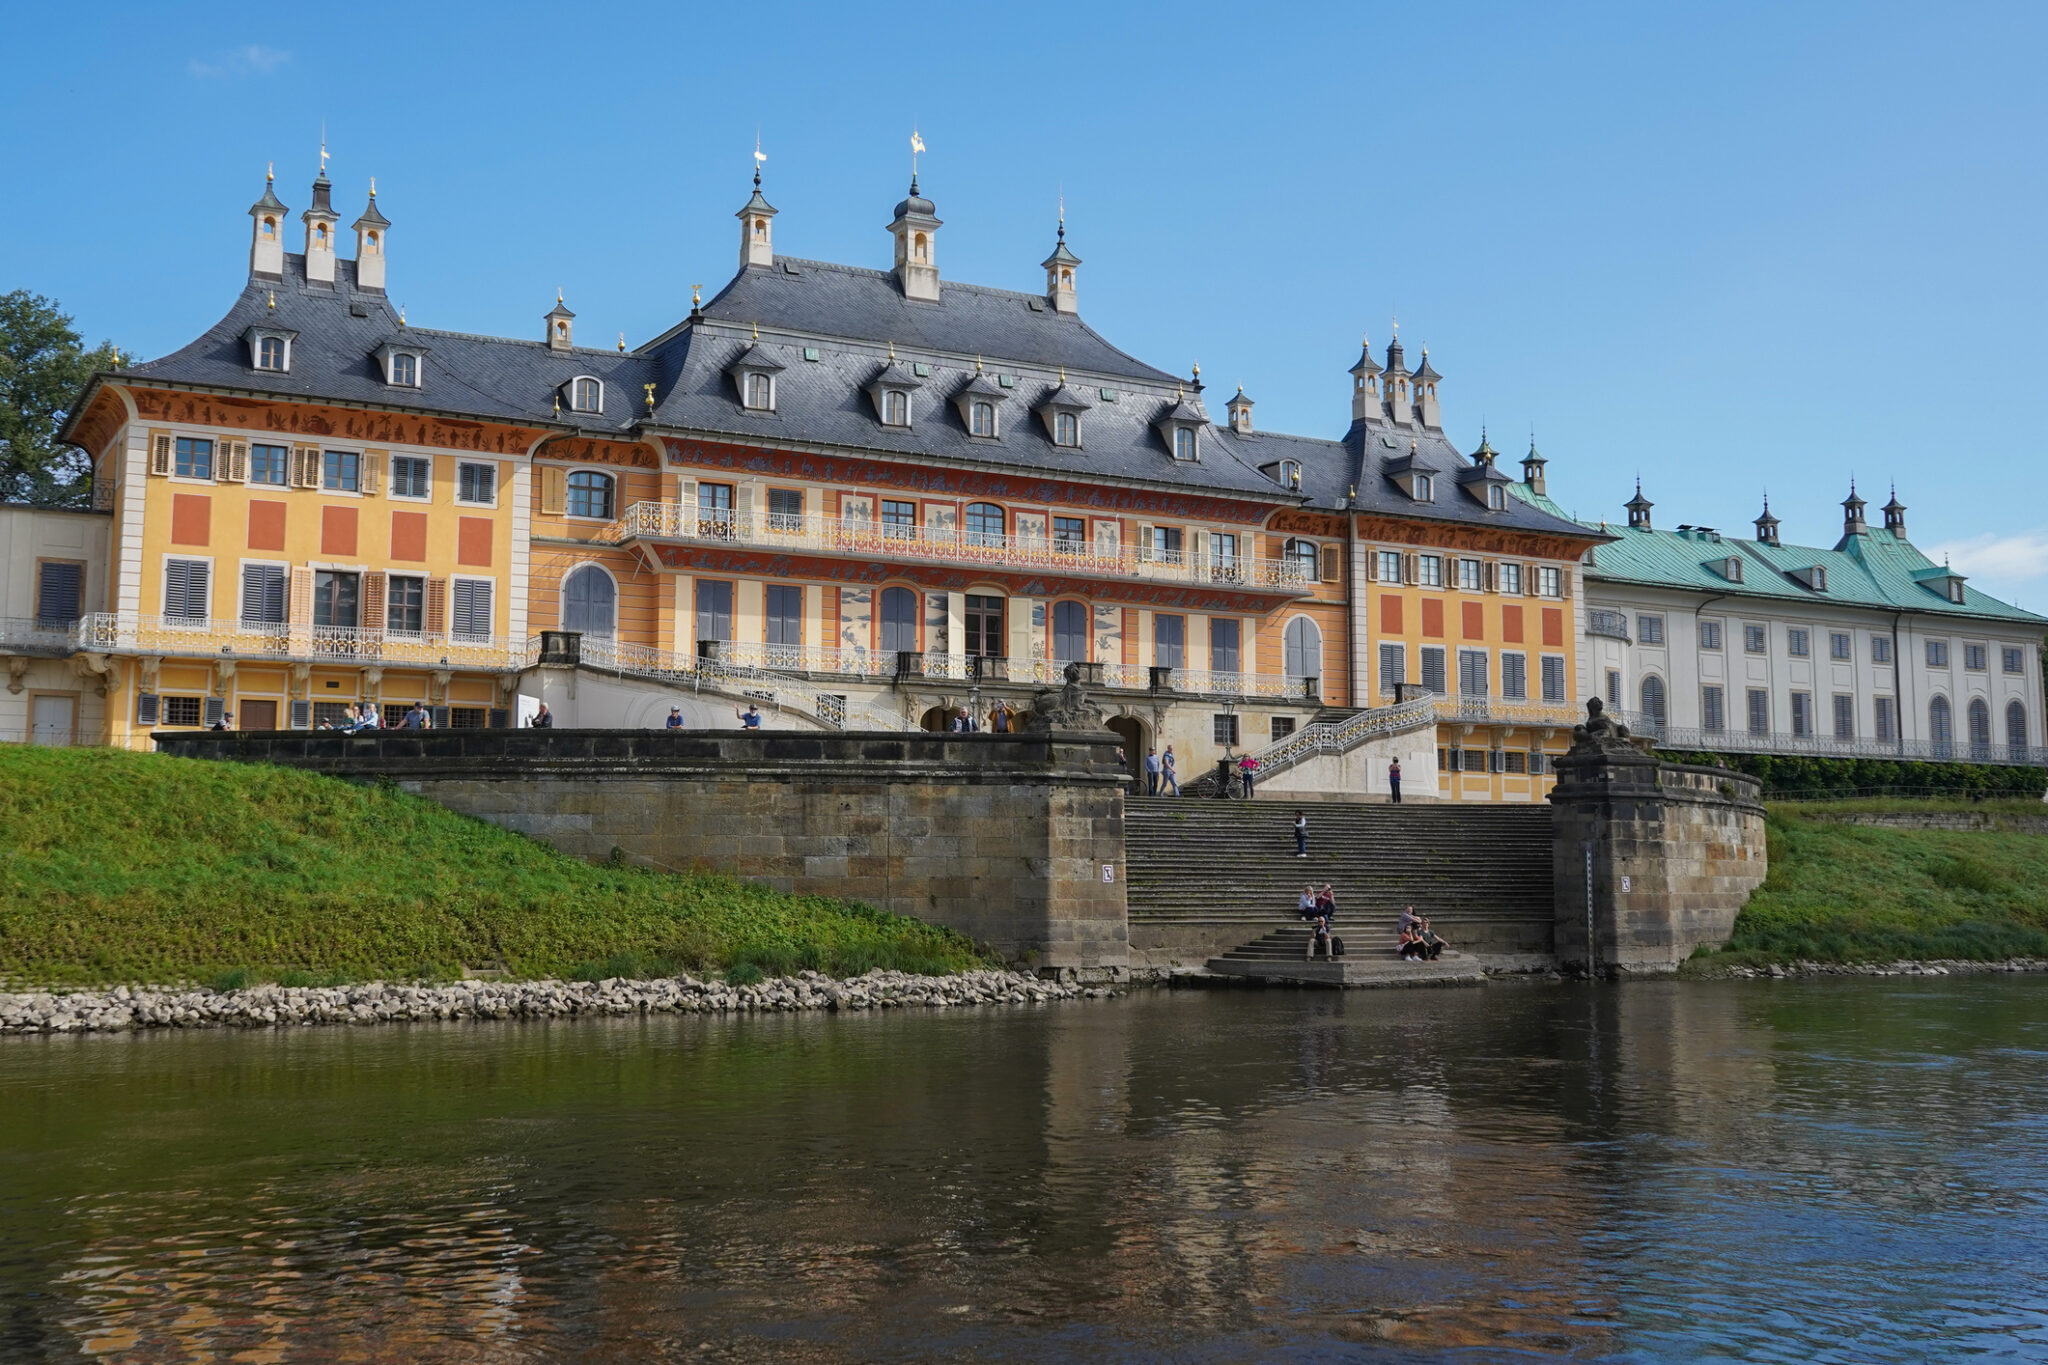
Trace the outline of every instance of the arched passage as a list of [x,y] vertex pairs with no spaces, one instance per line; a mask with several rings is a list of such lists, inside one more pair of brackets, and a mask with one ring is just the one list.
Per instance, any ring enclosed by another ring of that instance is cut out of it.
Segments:
[[[1117,733],[1123,741],[1126,771],[1135,779],[1139,777],[1143,757],[1150,733],[1144,723],[1135,717],[1119,716],[1107,721],[1107,728]],[[1192,774],[1184,773],[1180,776],[1183,782],[1188,781]]]

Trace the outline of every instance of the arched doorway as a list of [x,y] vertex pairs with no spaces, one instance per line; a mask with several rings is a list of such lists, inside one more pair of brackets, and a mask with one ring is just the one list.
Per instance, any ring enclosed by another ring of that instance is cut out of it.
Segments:
[[[1123,742],[1126,770],[1135,779],[1139,779],[1142,771],[1141,765],[1150,733],[1143,722],[1134,717],[1120,716],[1107,720],[1107,728],[1119,735]],[[1182,774],[1182,781],[1188,780],[1189,774]],[[1141,781],[1138,791],[1143,790]]]
[[561,628],[595,637],[610,638],[615,635],[617,590],[614,581],[605,570],[594,564],[586,564],[571,572],[562,583]]
[[952,712],[948,707],[935,706],[928,709],[920,719],[921,728],[929,732],[944,732],[948,730]]
[[1321,633],[1315,622],[1304,616],[1296,616],[1288,622],[1284,632],[1284,662],[1285,676],[1292,678],[1320,678],[1322,674],[1322,640]]

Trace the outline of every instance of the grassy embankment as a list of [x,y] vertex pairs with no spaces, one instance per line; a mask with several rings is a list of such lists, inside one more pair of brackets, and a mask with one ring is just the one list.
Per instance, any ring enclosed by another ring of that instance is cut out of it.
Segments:
[[937,973],[991,965],[967,940],[948,930],[845,901],[782,894],[725,877],[586,865],[532,841],[396,791],[278,768],[102,751],[0,746],[0,981],[51,985],[194,980],[228,986],[266,979],[292,984],[453,977],[466,967],[500,965],[514,976],[644,976],[720,969],[739,982],[807,968],[848,976],[875,967]]
[[1890,800],[1771,805],[1768,823],[1770,873],[1738,918],[1733,938],[1721,953],[1695,956],[1698,969],[1797,961],[1856,962],[1944,959],[1988,961],[2016,957],[2048,957],[2048,835],[1993,830],[1961,832],[1867,827],[1831,822],[1825,816],[1877,812],[1947,812],[2040,817],[2048,812],[2040,801]]

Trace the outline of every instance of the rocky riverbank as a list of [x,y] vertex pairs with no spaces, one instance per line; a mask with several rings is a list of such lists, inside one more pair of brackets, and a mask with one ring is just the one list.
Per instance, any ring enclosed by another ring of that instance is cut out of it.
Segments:
[[831,1010],[915,1009],[1039,1003],[1111,994],[1110,990],[991,970],[936,977],[877,970],[859,977],[836,979],[811,972],[742,986],[687,976],[647,980],[495,982],[467,981],[443,984],[372,983],[337,987],[257,986],[234,991],[120,986],[111,990],[0,994],[0,1033],[116,1032],[154,1028],[262,1028],[333,1024],[361,1025],[472,1019],[534,1019],[662,1013],[719,1014]]
[[1886,963],[1835,963],[1808,961],[1769,965],[1717,964],[1709,957],[1688,962],[1682,975],[1695,979],[1733,978],[1746,979],[1766,978],[1781,979],[1828,976],[1892,977],[2041,972],[2048,971],[2048,959],[2020,958],[1992,961],[1963,960],[1897,961]]

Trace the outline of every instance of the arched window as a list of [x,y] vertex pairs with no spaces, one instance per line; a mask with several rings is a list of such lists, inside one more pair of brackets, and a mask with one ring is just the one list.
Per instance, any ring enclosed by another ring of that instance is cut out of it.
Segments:
[[392,355],[391,368],[391,381],[394,385],[413,386],[417,384],[417,360],[413,355],[400,353]]
[[1321,678],[1321,665],[1322,641],[1320,630],[1312,620],[1302,615],[1290,620],[1284,631],[1284,670],[1288,678]]
[[1972,757],[1981,760],[1989,757],[1992,736],[1990,712],[1987,702],[1981,697],[1973,697],[1969,703],[1967,710],[1969,737]]
[[567,511],[569,515],[610,520],[614,515],[614,479],[608,474],[587,470],[576,470],[569,475],[567,481]]
[[1319,551],[1316,542],[1299,539],[1290,539],[1285,546],[1286,559],[1290,565],[1309,582],[1319,581]]
[[994,405],[988,402],[978,401],[971,405],[971,417],[970,430],[973,435],[979,437],[994,437],[996,433],[996,418]]
[[757,216],[753,221],[754,233],[755,237],[765,239],[768,231],[767,219]]
[[597,412],[601,410],[601,383],[593,378],[577,378],[572,385],[572,406],[574,410],[584,412]]
[[1644,676],[1640,688],[1642,713],[1655,731],[1662,731],[1666,724],[1666,687],[1661,677],[1653,675]]
[[928,257],[928,239],[926,234],[920,232],[914,235],[914,259],[919,262],[925,262]]
[[887,425],[903,427],[909,425],[908,394],[897,390],[889,390],[884,393],[884,421]]
[[1006,513],[1000,505],[989,503],[972,503],[965,510],[967,537],[969,545],[1000,546],[1006,533]]
[[273,217],[266,216],[262,221],[262,235],[266,238],[274,238],[277,234],[277,220]]
[[1076,661],[1089,662],[1093,658],[1089,643],[1088,607],[1083,603],[1074,601],[1056,602],[1053,609],[1053,662],[1060,664]]
[[1190,461],[1197,460],[1197,434],[1194,429],[1185,427],[1175,428],[1174,454],[1176,459]]
[[380,234],[373,229],[365,235],[368,248],[371,254],[376,254],[380,249]]
[[1947,698],[1937,695],[1929,702],[1929,738],[1939,754],[1946,756],[1953,742],[1951,708]]
[[1078,447],[1079,443],[1078,429],[1079,421],[1077,414],[1063,412],[1056,415],[1055,422],[1056,444],[1062,447]]
[[283,339],[274,337],[263,337],[259,343],[258,369],[281,371],[285,369],[285,343]]
[[752,373],[746,376],[746,406],[752,409],[761,410],[771,409],[773,405],[773,389],[771,376],[759,373]]
[[917,594],[904,587],[890,587],[881,592],[879,607],[880,629],[880,649],[885,652],[915,651],[918,647],[917,612]]
[[563,581],[561,619],[562,629],[610,639],[615,633],[616,611],[616,587],[610,575],[596,565],[586,564],[571,572]]
[[316,243],[323,248],[327,246],[328,242],[328,229],[324,224],[316,227],[315,235]]
[[2026,708],[2022,702],[2015,699],[2009,703],[2006,712],[2007,739],[2010,756],[2017,761],[2025,761],[2029,747]]

